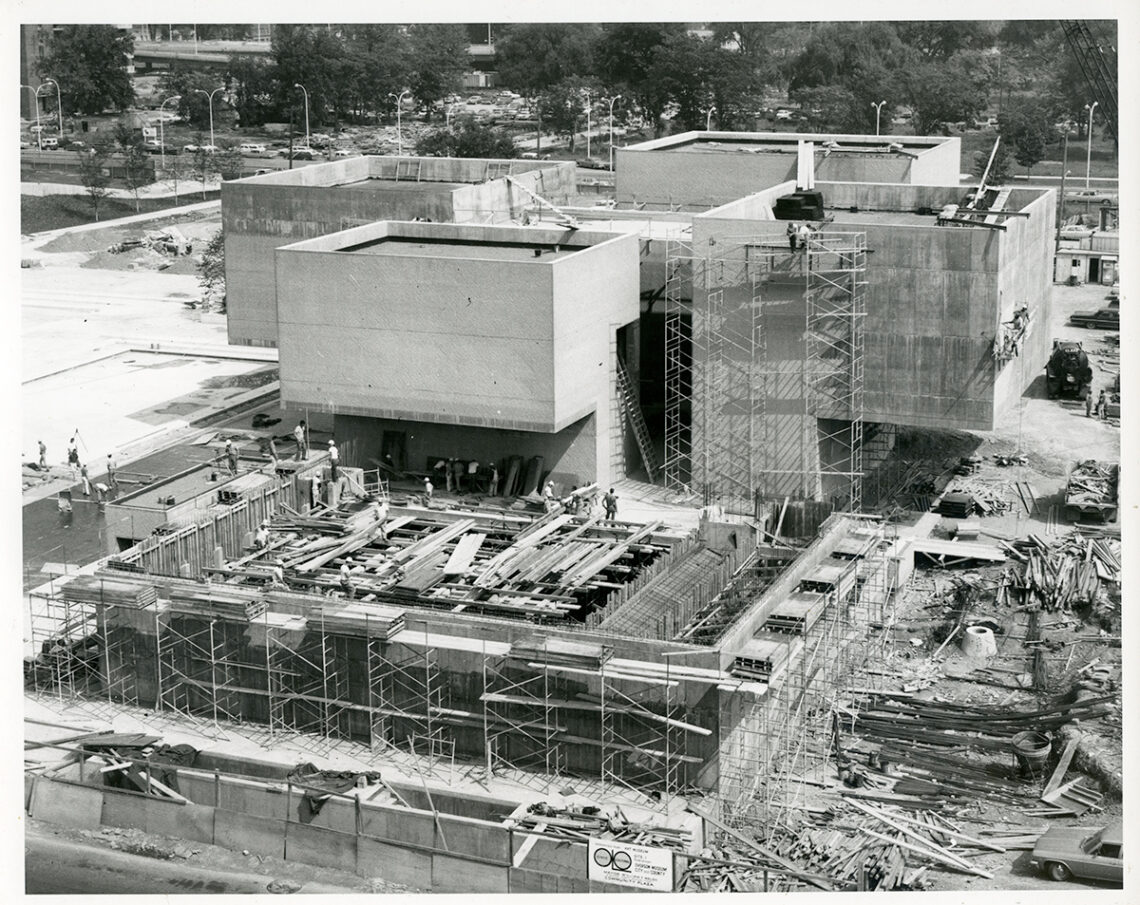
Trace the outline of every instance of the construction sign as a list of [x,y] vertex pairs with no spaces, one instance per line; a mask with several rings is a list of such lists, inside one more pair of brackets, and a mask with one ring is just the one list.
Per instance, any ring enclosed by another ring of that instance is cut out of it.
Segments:
[[607,840],[601,840],[590,838],[588,846],[588,879],[650,891],[672,892],[674,888],[674,863],[672,850],[653,848]]

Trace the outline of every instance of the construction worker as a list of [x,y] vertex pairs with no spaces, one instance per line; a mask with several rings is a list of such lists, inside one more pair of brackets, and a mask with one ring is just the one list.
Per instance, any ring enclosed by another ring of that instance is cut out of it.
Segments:
[[284,563],[282,559],[277,559],[274,564],[271,574],[272,577],[271,582],[272,586],[284,588],[287,587],[284,578]]
[[424,492],[426,501],[430,503],[433,497],[433,486],[429,478],[425,476],[424,481]]
[[308,447],[307,426],[305,421],[302,419],[294,429],[293,434],[297,446],[296,459],[305,461],[308,457]]
[[73,472],[79,468],[80,462],[78,450],[74,436],[69,442],[68,453],[68,463]]
[[46,446],[42,440],[38,440],[38,467],[41,469],[47,469],[46,456]]
[[311,479],[311,507],[315,509],[320,504],[321,498],[321,483],[319,475],[313,475]]
[[328,451],[330,462],[331,481],[335,484],[338,479],[339,451],[333,439],[328,440]]
[[464,463],[456,458],[453,462],[453,475],[454,489],[456,493],[461,493],[465,468]]
[[80,477],[82,482],[84,495],[86,496],[90,496],[91,490],[91,486],[88,473],[88,469],[85,463],[80,465]]
[[550,512],[556,508],[557,504],[554,485],[552,481],[548,481],[543,490],[543,499],[545,511]]
[[1107,411],[1107,406],[1108,402],[1106,392],[1103,388],[1100,392],[1097,402],[1097,411],[1101,420],[1106,420],[1108,416]]
[[800,227],[798,231],[799,245],[805,250],[807,249],[810,239],[813,234],[813,230],[809,224],[805,222]]
[[445,487],[447,492],[452,492],[453,488],[453,475],[455,463],[455,459],[449,457],[445,465]]
[[612,521],[616,520],[617,508],[617,497],[615,493],[614,488],[610,488],[608,493],[603,496],[603,504],[605,511],[605,516],[606,520]]
[[489,495],[494,496],[498,495],[499,482],[500,478],[496,463],[492,463],[490,467],[491,469],[489,488]]
[[263,519],[255,535],[254,542],[254,546],[258,549],[264,549],[268,546],[269,536],[269,522]]
[[237,452],[233,445],[232,440],[228,439],[226,441],[224,453],[226,461],[227,467],[231,474],[237,474],[238,468],[238,457]]
[[1091,418],[1093,413],[1094,402],[1092,388],[1091,386],[1086,389],[1084,398],[1085,398],[1086,417]]
[[107,483],[109,487],[117,489],[118,485],[116,474],[117,464],[110,452],[107,456],[106,468],[107,470]]
[[341,589],[350,600],[354,595],[351,577],[351,571],[349,566],[351,559],[347,558],[342,564],[339,571]]
[[786,229],[786,234],[788,239],[790,251],[794,253],[797,249],[797,239],[798,233],[796,225],[794,221],[790,221]]

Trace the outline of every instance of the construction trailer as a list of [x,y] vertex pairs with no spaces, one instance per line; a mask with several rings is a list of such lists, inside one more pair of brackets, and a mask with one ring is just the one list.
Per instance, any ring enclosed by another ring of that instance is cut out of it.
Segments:
[[[205,733],[253,723],[266,746],[286,736],[323,750],[342,741],[365,742],[377,758],[413,755],[425,771],[480,770],[552,789],[569,776],[670,796],[691,789],[718,796],[724,819],[791,819],[802,788],[795,781],[827,765],[832,708],[865,663],[874,658],[890,616],[892,591],[907,576],[907,551],[874,519],[835,515],[803,551],[713,543],[741,528],[729,525],[700,537],[659,524],[600,523],[592,517],[558,514],[540,519],[393,509],[382,541],[360,513],[275,518],[269,548],[183,578],[179,560],[196,529],[151,538],[97,570],[31,599],[32,648],[27,674],[30,689],[98,709],[104,701],[178,715]],[[337,563],[354,562],[351,600],[337,580]],[[272,581],[273,563],[286,562],[284,583]]]

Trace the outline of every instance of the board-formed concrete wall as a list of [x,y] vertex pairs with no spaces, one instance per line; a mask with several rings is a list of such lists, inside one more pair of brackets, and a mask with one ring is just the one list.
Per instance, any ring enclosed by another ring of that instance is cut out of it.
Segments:
[[[824,143],[833,140],[843,145],[883,146],[891,140],[888,135],[877,141],[874,137],[824,134],[746,133],[687,133],[614,151],[617,202],[644,204],[651,208],[673,205],[709,207],[726,203],[778,183],[797,178],[796,140],[815,142],[816,180],[871,183],[944,184],[956,182],[959,174],[960,138],[904,138],[905,142],[923,142],[915,157],[893,153],[822,153]],[[701,148],[720,139],[728,143],[752,140],[779,139],[789,142],[784,150],[766,149],[760,143],[754,151]],[[674,149],[677,144],[689,144],[683,149]]]
[[[565,162],[479,160],[360,157],[223,183],[221,196],[227,283],[227,329],[230,344],[277,345],[273,249],[290,243],[381,220],[409,220],[418,217],[440,222],[491,222],[509,218],[513,210],[529,202],[529,197],[508,185],[503,176],[508,174],[529,188],[556,199],[574,193],[574,164]],[[379,181],[360,191],[345,186],[366,179]]]
[[[638,317],[637,237],[632,234],[585,233],[434,224],[378,224],[278,250],[281,397],[286,405],[347,414],[556,433],[607,403],[599,382],[582,371],[606,370],[613,329]],[[463,257],[434,257],[394,250],[384,255],[340,250],[396,236],[431,241],[471,243]],[[563,244],[563,255],[505,260],[480,252],[479,243]]]

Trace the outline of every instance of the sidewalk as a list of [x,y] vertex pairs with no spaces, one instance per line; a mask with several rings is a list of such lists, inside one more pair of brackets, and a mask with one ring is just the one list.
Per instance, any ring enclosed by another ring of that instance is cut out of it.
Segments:
[[[57,195],[86,195],[86,190],[82,184],[62,183],[37,181],[20,183],[20,191],[22,195],[40,196]],[[204,184],[199,180],[178,180],[177,196],[188,198],[203,191],[219,191],[221,180],[209,180]],[[173,184],[170,180],[161,180],[139,188],[138,199],[170,198],[175,196]],[[112,188],[107,190],[108,197],[123,200],[133,201],[135,196],[133,190]],[[206,203],[218,204],[217,200]]]

